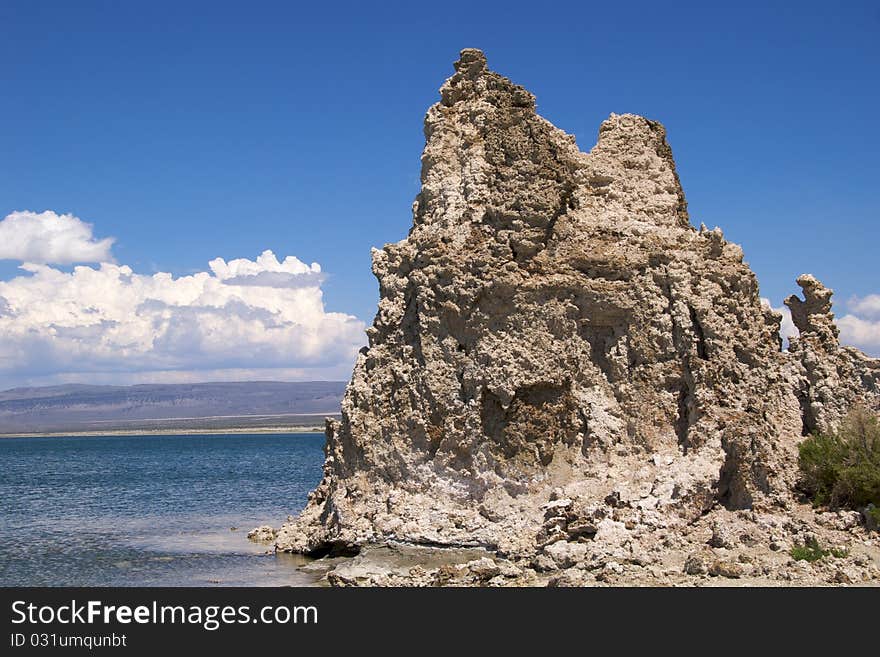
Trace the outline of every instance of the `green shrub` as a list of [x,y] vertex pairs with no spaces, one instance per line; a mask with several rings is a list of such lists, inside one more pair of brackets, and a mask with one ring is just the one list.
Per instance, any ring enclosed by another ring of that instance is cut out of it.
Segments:
[[825,434],[814,434],[803,441],[799,447],[799,464],[801,472],[799,487],[815,504],[860,509],[872,503],[880,507],[880,423],[877,416],[861,408],[856,408],[847,417],[836,432]]
[[869,529],[880,527],[880,507],[876,506],[872,503],[867,506],[863,512],[867,517],[867,524]]
[[849,555],[847,551],[839,548],[823,549],[814,537],[808,541],[806,545],[796,545],[791,548],[790,554],[794,560],[804,560],[809,562],[813,562],[830,555],[839,558],[843,558]]

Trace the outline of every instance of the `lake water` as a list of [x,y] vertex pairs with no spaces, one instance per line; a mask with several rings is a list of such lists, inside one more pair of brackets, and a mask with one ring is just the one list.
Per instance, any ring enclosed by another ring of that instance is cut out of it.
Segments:
[[275,527],[305,505],[307,493],[320,481],[324,435],[314,434],[269,434],[0,438],[0,586],[256,586],[303,585],[312,583],[315,577],[297,569],[306,561],[300,556],[266,554],[272,545],[258,545],[245,538],[248,530],[265,523]]

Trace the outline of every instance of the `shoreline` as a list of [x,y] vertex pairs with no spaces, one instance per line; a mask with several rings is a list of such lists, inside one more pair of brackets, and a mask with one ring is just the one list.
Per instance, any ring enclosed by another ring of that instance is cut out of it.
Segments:
[[318,425],[300,425],[298,426],[237,427],[207,429],[143,429],[139,430],[133,429],[75,431],[31,432],[9,433],[0,434],[0,438],[77,437],[128,436],[175,435],[224,435],[247,434],[279,434],[302,433],[324,433],[324,426]]

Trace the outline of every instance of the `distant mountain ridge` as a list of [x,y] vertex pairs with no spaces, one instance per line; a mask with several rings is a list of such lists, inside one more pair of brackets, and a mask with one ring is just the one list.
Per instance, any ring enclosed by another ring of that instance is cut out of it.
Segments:
[[16,388],[0,392],[0,434],[99,430],[206,429],[232,427],[287,426],[320,423],[325,415],[338,415],[346,383],[338,381],[281,382],[258,381],[181,384],[145,384],[130,386],[71,384],[44,387]]

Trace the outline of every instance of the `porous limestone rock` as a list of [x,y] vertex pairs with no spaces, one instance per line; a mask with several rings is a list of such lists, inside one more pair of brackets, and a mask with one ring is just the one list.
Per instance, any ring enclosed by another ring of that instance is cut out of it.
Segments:
[[277,530],[271,526],[267,525],[262,525],[248,532],[247,537],[249,539],[256,542],[270,542],[275,540],[277,534]]
[[[276,549],[320,555],[388,541],[432,546],[483,547],[514,559],[535,560],[541,569],[570,568],[579,561],[596,571],[591,581],[611,582],[650,562],[642,537],[659,533],[675,549],[672,527],[686,528],[711,509],[780,509],[789,503],[796,474],[796,445],[804,430],[834,422],[854,400],[877,400],[877,362],[838,346],[826,289],[809,277],[800,277],[807,301],[788,301],[801,335],[785,353],[779,335],[781,316],[761,306],[757,282],[738,245],[727,242],[719,229],[693,228],[663,125],[639,116],[612,114],[599,128],[598,142],[587,154],[579,150],[574,139],[536,114],[533,95],[489,69],[482,51],[465,49],[426,117],[421,190],[413,206],[413,225],[406,239],[373,252],[373,271],[380,284],[379,308],[342,403],[342,421],[328,421],[324,475],[300,517],[279,529]],[[580,581],[570,573],[556,582]]]
[[790,339],[789,353],[793,356],[796,375],[796,394],[802,409],[804,433],[833,430],[851,408],[857,404],[880,412],[880,360],[869,358],[855,348],[841,346],[838,339],[839,331],[834,322],[831,300],[833,292],[811,275],[805,274],[796,279],[804,294],[804,301],[794,294],[785,300],[800,335]]

